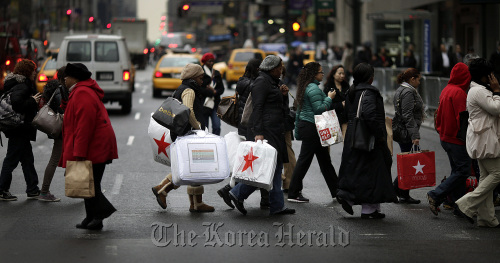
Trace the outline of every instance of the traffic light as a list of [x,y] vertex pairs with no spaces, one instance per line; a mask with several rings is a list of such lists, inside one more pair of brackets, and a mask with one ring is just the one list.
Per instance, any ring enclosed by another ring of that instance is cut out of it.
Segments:
[[294,31],[299,31],[300,29],[300,24],[298,22],[294,22],[292,25],[293,32]]
[[180,4],[178,7],[178,17],[183,17],[187,16],[188,12],[190,8],[190,4]]
[[69,8],[66,12],[66,15],[70,16],[72,12],[71,8],[70,10]]
[[190,5],[189,4],[185,4],[182,6],[182,10],[184,11],[188,11],[190,9]]
[[89,21],[88,19],[89,23],[92,23],[94,21],[94,17],[93,16],[89,17]]

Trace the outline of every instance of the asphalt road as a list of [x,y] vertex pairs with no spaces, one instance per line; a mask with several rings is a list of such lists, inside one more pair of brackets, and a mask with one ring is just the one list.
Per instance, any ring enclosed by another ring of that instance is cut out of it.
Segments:
[[[151,82],[152,68],[138,72],[131,115],[121,115],[117,106],[107,105],[116,136],[120,158],[107,166],[102,184],[106,195],[119,211],[105,221],[103,231],[94,232],[74,228],[84,217],[83,200],[64,197],[64,169],[57,169],[50,191],[63,199],[55,204],[26,199],[24,178],[20,166],[14,171],[11,192],[19,197],[18,201],[0,203],[0,262],[246,262],[368,262],[458,262],[494,262],[499,258],[500,230],[478,228],[470,225],[463,219],[456,218],[446,209],[436,218],[429,210],[424,194],[432,188],[413,189],[410,194],[423,202],[418,205],[382,204],[382,209],[386,216],[384,220],[361,220],[359,206],[354,207],[355,214],[351,217],[330,196],[316,161],[312,165],[304,181],[304,195],[310,199],[310,203],[298,204],[285,202],[287,206],[297,210],[296,215],[269,217],[268,212],[259,208],[260,195],[256,192],[245,203],[249,215],[244,216],[235,210],[230,210],[215,192],[227,182],[205,186],[204,201],[217,209],[214,213],[198,214],[188,212],[189,203],[185,186],[169,193],[167,210],[160,209],[151,191],[151,187],[158,183],[171,169],[154,161],[147,133],[150,115],[161,103],[163,99],[153,99],[151,95]],[[451,172],[447,157],[439,144],[439,139],[434,130],[423,127],[421,144],[423,148],[435,151],[437,182]],[[51,152],[52,141],[39,131],[36,143],[32,143],[35,156],[35,164],[41,185],[44,170]],[[331,154],[334,167],[338,172],[343,145],[331,146]],[[223,123],[222,134],[236,129]],[[300,142],[294,141],[293,147],[298,156]],[[396,177],[396,156],[391,173]],[[0,149],[0,156],[5,156],[6,146]],[[232,95],[235,90],[226,90],[225,95]],[[395,154],[400,151],[396,145]]]

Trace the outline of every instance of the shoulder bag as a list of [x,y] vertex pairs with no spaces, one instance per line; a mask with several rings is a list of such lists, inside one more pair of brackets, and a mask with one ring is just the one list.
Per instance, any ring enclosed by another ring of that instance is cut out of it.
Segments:
[[251,115],[253,111],[252,96],[252,94],[250,93],[246,101],[242,115],[241,123],[243,126],[247,126]]
[[351,143],[351,148],[366,151],[370,151],[374,149],[375,137],[369,133],[368,128],[363,118],[361,118],[362,113],[362,109],[361,105],[363,97],[366,92],[365,89],[362,93],[358,102],[357,113],[353,123],[353,137]]
[[38,112],[32,121],[32,125],[39,130],[49,135],[53,138],[58,138],[61,134],[63,122],[63,116],[49,107],[56,93],[54,92],[49,100]]
[[237,92],[232,96],[228,96],[221,98],[221,100],[217,109],[217,114],[221,120],[234,127],[238,127],[238,106],[237,106],[239,98],[238,99],[238,94]]
[[170,97],[165,100],[157,110],[153,113],[152,118],[161,125],[180,136],[184,135],[189,124],[190,109],[184,105],[178,100],[172,97]]

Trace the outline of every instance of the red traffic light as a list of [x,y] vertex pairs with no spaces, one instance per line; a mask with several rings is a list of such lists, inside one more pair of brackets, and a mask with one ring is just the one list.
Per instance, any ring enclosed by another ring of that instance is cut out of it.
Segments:
[[71,15],[72,11],[71,9],[68,9],[66,12],[67,15]]
[[110,29],[111,27],[111,23],[108,23],[107,25],[107,29]]
[[87,21],[92,22],[94,21],[94,17],[89,17],[89,20]]
[[188,4],[184,4],[182,7],[183,10],[186,11],[190,9],[190,6]]

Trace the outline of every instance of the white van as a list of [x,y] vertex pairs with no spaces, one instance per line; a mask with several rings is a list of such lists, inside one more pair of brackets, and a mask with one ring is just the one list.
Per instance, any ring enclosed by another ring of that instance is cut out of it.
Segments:
[[132,93],[134,89],[134,76],[135,71],[131,63],[127,47],[123,36],[93,34],[95,35],[73,35],[65,37],[61,45],[57,58],[57,68],[64,66],[68,63],[84,63],[92,73],[92,78],[95,79],[104,92],[103,102],[118,102],[122,107],[122,112],[126,114],[130,113],[132,105]]

